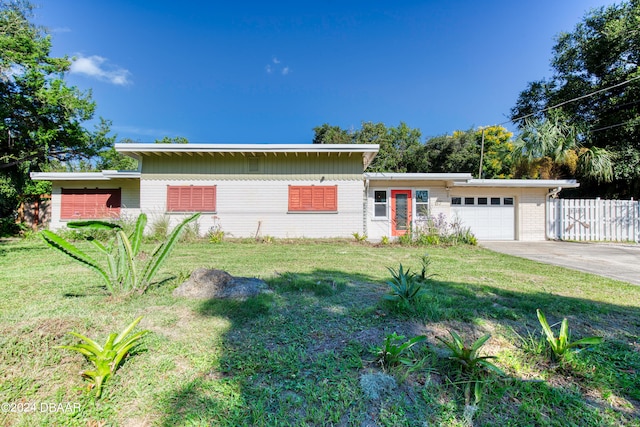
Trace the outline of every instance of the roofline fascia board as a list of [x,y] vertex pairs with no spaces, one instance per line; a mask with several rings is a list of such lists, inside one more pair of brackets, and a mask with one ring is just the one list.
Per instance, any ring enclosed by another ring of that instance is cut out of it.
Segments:
[[191,144],[179,144],[131,143],[115,143],[115,150],[122,153],[181,153],[192,152],[215,153],[298,153],[377,153],[379,149],[379,144]]
[[123,171],[106,170],[99,172],[31,172],[30,177],[35,181],[107,181],[115,179],[140,179],[140,172],[136,171]]
[[472,175],[468,173],[379,173],[364,173],[365,178],[374,181],[391,181],[395,180],[410,181],[441,181],[466,182],[472,179]]
[[557,187],[568,188],[576,188],[581,185],[575,180],[546,180],[524,179],[472,179],[466,182],[454,182],[454,187],[492,187],[515,188],[553,188]]

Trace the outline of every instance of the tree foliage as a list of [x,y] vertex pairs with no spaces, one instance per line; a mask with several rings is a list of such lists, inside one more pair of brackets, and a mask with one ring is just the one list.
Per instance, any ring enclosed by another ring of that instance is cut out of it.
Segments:
[[512,173],[512,162],[508,154],[513,149],[512,133],[502,126],[490,126],[482,128],[470,129],[466,131],[455,131],[450,135],[442,135],[434,137],[428,139],[418,155],[423,158],[423,168],[429,172],[466,172],[478,177],[480,162],[484,133],[484,142],[482,178],[510,178]]
[[410,128],[403,121],[396,127],[387,127],[384,123],[362,122],[360,130],[348,131],[336,126],[332,126],[326,123],[313,129],[315,133],[313,144],[379,144],[379,151],[368,170],[372,172],[418,172],[417,153],[421,145],[421,133],[419,129]]
[[2,119],[0,123],[0,187],[3,197],[0,206],[0,215],[4,216],[14,209],[19,198],[31,190],[38,190],[29,180],[29,172],[41,170],[51,160],[65,162],[82,157],[87,158],[94,156],[108,145],[108,139],[103,138],[103,129],[98,129],[95,134],[85,129],[82,123],[93,118],[95,106],[90,94],[69,86],[64,82],[64,75],[69,69],[71,63],[68,57],[56,58],[50,56],[51,40],[44,30],[30,22],[33,7],[26,1],[10,1],[0,0],[0,112]]
[[483,178],[511,178],[512,161],[508,155],[513,147],[513,134],[501,126],[491,126],[463,131],[456,131],[451,135],[443,135],[430,138],[422,143],[420,129],[408,127],[403,121],[397,127],[388,127],[382,123],[363,122],[360,129],[351,131],[327,124],[314,128],[315,135],[313,141],[317,144],[351,143],[358,144],[379,144],[380,150],[367,170],[373,172],[401,172],[416,173],[439,172],[467,172],[477,175],[479,168],[483,132],[484,134]]
[[577,175],[600,182],[610,182],[613,177],[613,167],[611,155],[607,150],[596,147],[584,147],[581,142],[580,132],[575,126],[569,125],[560,112],[556,110],[549,113],[549,118],[541,120],[526,120],[522,132],[515,143],[511,156],[516,165],[515,176],[519,178],[530,178],[557,179],[573,177]]
[[[581,181],[583,192],[593,195],[621,197],[640,197],[640,0],[628,0],[615,5],[592,10],[576,26],[572,32],[560,34],[557,38],[551,63],[554,73],[550,78],[532,82],[521,92],[511,115],[513,120],[529,115],[534,122],[543,123],[545,119],[552,119],[550,107],[565,103],[561,106],[567,125],[583,130],[579,138],[582,148],[590,151],[585,159],[608,152],[613,158],[613,181],[605,186],[597,181],[603,178],[597,174],[588,175],[594,162],[577,169],[577,178]],[[524,129],[532,123],[521,119],[517,121]],[[572,102],[567,102],[584,95],[591,95]]]

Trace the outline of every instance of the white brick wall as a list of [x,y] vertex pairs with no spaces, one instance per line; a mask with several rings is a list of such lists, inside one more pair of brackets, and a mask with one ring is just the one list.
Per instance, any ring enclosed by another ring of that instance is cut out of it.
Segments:
[[[174,226],[190,214],[166,213],[166,197],[168,185],[216,185],[216,213],[203,213],[198,222],[201,234],[206,233],[212,226],[219,225],[223,231],[232,237],[255,237],[260,223],[260,235],[282,238],[293,237],[350,237],[353,232],[362,233],[362,201],[363,183],[359,181],[299,181],[291,182],[275,180],[235,180],[216,181],[212,180],[151,180],[141,179],[141,204],[149,217],[149,224],[166,214],[170,217],[170,225]],[[338,185],[338,213],[297,212],[288,213],[288,184],[303,185]]]

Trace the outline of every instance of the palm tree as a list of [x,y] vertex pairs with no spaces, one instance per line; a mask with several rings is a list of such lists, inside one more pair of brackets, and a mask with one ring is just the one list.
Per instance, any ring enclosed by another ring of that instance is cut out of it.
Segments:
[[515,177],[523,177],[553,179],[577,175],[600,182],[610,182],[613,178],[613,166],[612,155],[606,149],[595,147],[584,147],[580,141],[588,134],[563,120],[561,113],[553,113],[543,120],[529,120],[525,121],[522,132],[514,144],[514,148],[511,155],[516,165]]

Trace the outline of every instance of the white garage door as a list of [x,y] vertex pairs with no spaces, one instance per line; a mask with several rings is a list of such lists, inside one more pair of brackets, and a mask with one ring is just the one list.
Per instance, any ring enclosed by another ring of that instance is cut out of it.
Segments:
[[515,240],[515,219],[514,198],[510,197],[481,197],[452,197],[452,214],[458,217],[466,227],[470,227],[473,234],[480,240]]

